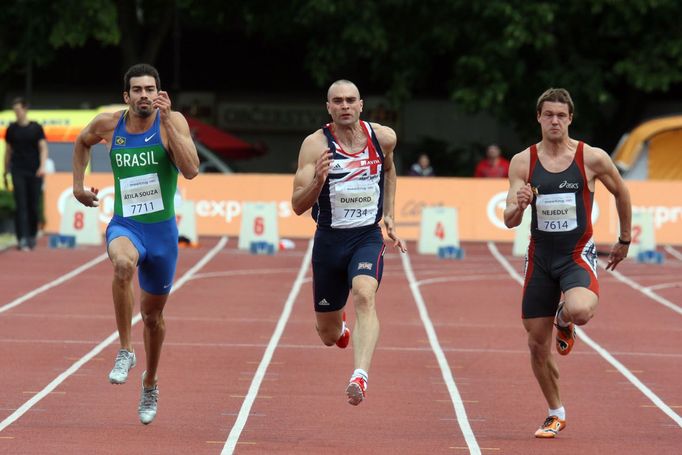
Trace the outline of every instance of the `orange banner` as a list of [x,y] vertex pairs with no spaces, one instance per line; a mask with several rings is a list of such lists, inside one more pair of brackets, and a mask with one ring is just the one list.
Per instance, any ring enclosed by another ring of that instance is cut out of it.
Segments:
[[[502,214],[504,209],[508,182],[501,179],[444,178],[398,177],[395,212],[398,234],[407,240],[416,240],[419,235],[419,226],[422,207],[433,205],[457,207],[459,213],[459,232],[462,241],[513,241],[514,232],[504,226]],[[293,175],[229,174],[203,174],[192,181],[179,179],[177,200],[194,200],[198,234],[238,236],[243,202],[272,201],[276,203],[280,236],[286,238],[306,238],[312,236],[316,225],[308,213],[297,217],[292,211],[290,201],[293,184]],[[682,182],[627,181],[634,209],[653,212],[656,231],[656,242],[663,244],[682,244],[682,207],[679,196],[682,192]],[[46,231],[58,232],[65,198],[71,193],[72,174],[60,173],[47,176],[45,188]],[[618,219],[613,198],[603,186],[597,186],[593,222],[596,243],[613,243],[618,237]],[[103,229],[113,213],[114,191],[112,174],[95,174],[86,176],[85,185],[99,188],[101,203],[98,209]]]

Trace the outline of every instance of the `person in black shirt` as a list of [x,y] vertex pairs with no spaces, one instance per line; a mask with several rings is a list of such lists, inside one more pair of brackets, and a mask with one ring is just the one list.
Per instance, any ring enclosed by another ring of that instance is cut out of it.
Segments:
[[45,165],[48,155],[48,148],[43,129],[41,125],[27,119],[28,106],[25,100],[17,97],[12,104],[17,120],[8,126],[5,137],[6,143],[4,181],[7,188],[7,174],[11,173],[16,210],[15,221],[15,227],[18,244],[18,248],[24,251],[35,248],[39,217],[39,207],[43,176],[45,172]]

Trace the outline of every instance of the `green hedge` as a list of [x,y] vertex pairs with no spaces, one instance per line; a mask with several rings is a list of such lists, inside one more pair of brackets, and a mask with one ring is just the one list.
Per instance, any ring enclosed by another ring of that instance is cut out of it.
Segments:
[[0,218],[13,218],[15,210],[15,204],[13,195],[10,191],[4,190],[0,190]]

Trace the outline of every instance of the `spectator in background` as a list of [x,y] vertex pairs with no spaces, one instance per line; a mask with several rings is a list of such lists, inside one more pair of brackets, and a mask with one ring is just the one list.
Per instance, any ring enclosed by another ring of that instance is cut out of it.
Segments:
[[22,98],[15,98],[12,105],[17,120],[8,126],[5,137],[6,141],[4,179],[5,188],[8,188],[7,175],[11,173],[16,210],[15,217],[15,227],[19,250],[26,251],[35,248],[38,225],[40,218],[39,210],[42,190],[42,185],[48,153],[48,148],[44,131],[41,125],[27,119],[28,109],[28,103]]
[[474,177],[503,178],[508,177],[509,165],[509,161],[505,158],[501,156],[501,151],[499,146],[495,144],[488,145],[486,152],[486,157],[478,163],[475,170]]
[[412,165],[409,171],[409,176],[417,176],[428,177],[435,176],[435,173],[433,169],[430,164],[430,160],[427,154],[421,153],[416,163]]

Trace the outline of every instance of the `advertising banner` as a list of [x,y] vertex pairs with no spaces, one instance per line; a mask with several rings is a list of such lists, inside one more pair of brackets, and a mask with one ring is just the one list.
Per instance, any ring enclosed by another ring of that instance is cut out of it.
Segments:
[[[508,184],[506,179],[398,177],[395,211],[398,235],[407,240],[418,240],[422,210],[426,206],[457,207],[460,241],[514,241],[515,231],[504,226],[503,217]],[[198,234],[238,236],[240,228],[242,210],[244,202],[274,202],[277,210],[279,234],[281,238],[310,238],[316,226],[309,212],[301,216],[295,216],[290,203],[293,184],[293,175],[238,174],[202,174],[190,181],[179,178],[177,199],[194,201]],[[631,193],[633,210],[649,212],[653,215],[656,241],[660,244],[682,244],[682,182],[658,181],[628,181],[627,185]],[[611,243],[617,241],[619,225],[614,199],[604,187],[597,184],[593,214],[594,235],[596,243]],[[46,231],[58,233],[65,202],[71,193],[72,174],[59,173],[46,176],[45,193]],[[100,205],[97,209],[103,232],[113,212],[114,183],[112,174],[94,173],[86,176],[85,185],[99,188]]]

